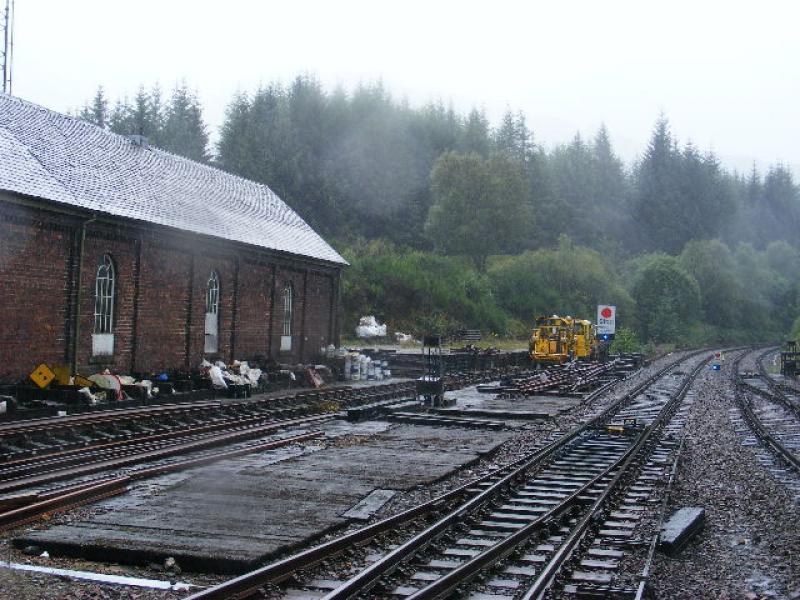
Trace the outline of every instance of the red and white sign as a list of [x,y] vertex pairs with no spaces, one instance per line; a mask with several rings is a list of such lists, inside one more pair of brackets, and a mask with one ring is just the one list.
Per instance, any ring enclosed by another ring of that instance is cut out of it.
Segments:
[[597,312],[596,330],[597,335],[610,334],[614,334],[615,332],[616,307],[612,305],[598,305]]

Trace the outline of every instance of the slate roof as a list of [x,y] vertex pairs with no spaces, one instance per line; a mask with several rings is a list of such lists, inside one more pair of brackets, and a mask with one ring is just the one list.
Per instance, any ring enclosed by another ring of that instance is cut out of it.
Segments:
[[171,227],[339,264],[346,264],[343,258],[315,232],[267,186],[169,153],[153,147],[145,148],[127,138],[78,119],[60,114],[11,96],[0,94],[0,189],[36,197],[93,211]]

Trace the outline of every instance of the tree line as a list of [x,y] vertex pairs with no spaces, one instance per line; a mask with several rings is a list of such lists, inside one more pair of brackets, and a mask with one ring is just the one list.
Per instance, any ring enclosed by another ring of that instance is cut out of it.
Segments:
[[678,141],[664,115],[657,119],[641,157],[628,166],[615,154],[608,130],[602,125],[589,140],[579,135],[548,150],[538,143],[521,112],[508,111],[494,126],[479,108],[464,114],[438,101],[417,108],[394,98],[380,82],[327,91],[313,76],[299,76],[286,85],[277,82],[232,97],[213,149],[197,95],[181,83],[166,100],[157,86],[110,105],[101,88],[79,116],[119,133],[147,135],[155,145],[269,185],[308,222],[342,250],[353,265],[345,277],[345,307],[351,321],[369,310],[407,330],[463,325],[505,332],[527,329],[535,314],[559,312],[591,316],[593,302],[618,302],[620,318],[647,340],[688,343],[703,338],[770,337],[789,330],[800,313],[799,265],[800,193],[790,170],[781,164],[744,174],[724,169],[715,154]]
[[112,106],[101,85],[97,90],[93,99],[80,110],[75,112],[75,116],[120,134],[145,136],[151,144],[168,151],[201,162],[210,162],[208,127],[204,120],[202,107],[197,95],[184,83],[176,86],[169,97],[165,99],[159,86],[155,85],[148,91],[141,85],[133,98],[120,98]]

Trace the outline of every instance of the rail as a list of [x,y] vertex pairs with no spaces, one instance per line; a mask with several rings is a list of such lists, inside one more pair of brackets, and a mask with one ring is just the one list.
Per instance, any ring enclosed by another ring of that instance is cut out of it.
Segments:
[[[738,367],[743,356],[739,356],[734,363],[735,381],[735,400],[750,428],[766,447],[793,470],[800,474],[800,458],[793,453],[769,432],[754,410],[750,401],[743,390],[753,390],[754,386],[747,384],[741,376]],[[760,359],[774,350],[770,349],[763,353],[759,359],[759,366],[764,367]],[[784,404],[779,397],[776,393],[779,403]],[[764,390],[758,390],[758,393],[763,394]],[[769,386],[769,378],[767,373],[767,382]]]
[[[312,566],[345,550],[388,531],[396,530],[400,525],[442,509],[480,484],[491,483],[490,488],[469,499],[465,503],[437,521],[432,527],[437,532],[465,513],[469,507],[478,507],[491,496],[490,490],[497,490],[542,462],[582,433],[605,422],[623,406],[640,394],[668,372],[706,350],[700,350],[684,356],[660,369],[614,402],[598,415],[563,435],[559,439],[544,447],[525,455],[512,463],[461,486],[435,499],[366,527],[344,535],[320,545],[191,595],[187,600],[215,600],[245,598],[258,592],[264,585],[283,580],[295,572]],[[435,534],[423,532],[391,553],[391,558],[386,557],[345,584],[346,588],[337,590],[328,595],[327,599],[345,597],[361,590],[394,566],[414,548],[433,538]]]

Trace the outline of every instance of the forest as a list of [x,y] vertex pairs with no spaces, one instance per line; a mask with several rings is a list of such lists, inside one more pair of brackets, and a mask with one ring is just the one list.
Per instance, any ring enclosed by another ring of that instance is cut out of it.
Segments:
[[396,98],[379,82],[327,90],[313,75],[300,75],[288,84],[273,82],[250,93],[233,93],[218,135],[211,136],[198,95],[183,82],[165,95],[158,86],[140,88],[133,98],[108,99],[102,88],[75,115],[118,133],[146,135],[155,146],[268,185],[349,260],[342,282],[346,329],[352,331],[360,315],[373,314],[391,330],[415,333],[481,328],[486,335],[525,338],[536,315],[558,313],[593,319],[596,303],[617,304],[618,324],[633,342],[686,346],[717,342],[767,341],[800,335],[800,190],[790,170],[780,163],[744,174],[724,168],[716,155],[677,138],[666,115],[657,115],[651,132],[643,132],[639,158],[627,165],[615,154],[610,133],[602,123],[592,137],[580,136],[548,148],[538,142],[523,113],[510,110],[495,124],[478,107],[464,114],[439,101],[416,107]]

